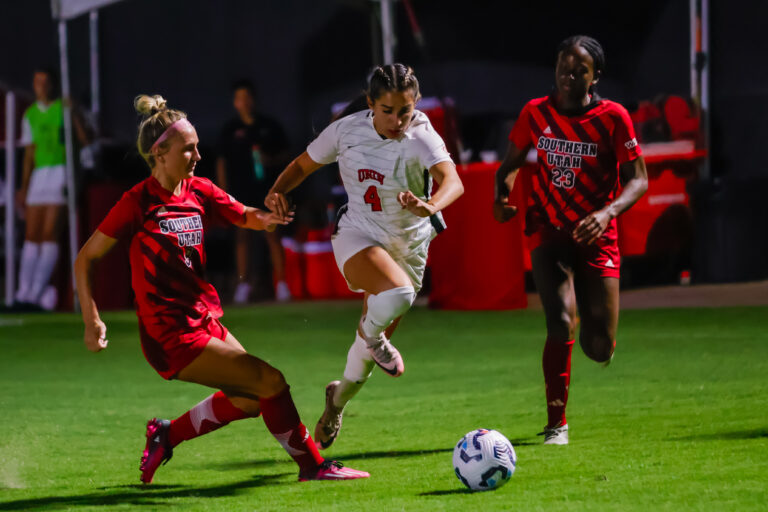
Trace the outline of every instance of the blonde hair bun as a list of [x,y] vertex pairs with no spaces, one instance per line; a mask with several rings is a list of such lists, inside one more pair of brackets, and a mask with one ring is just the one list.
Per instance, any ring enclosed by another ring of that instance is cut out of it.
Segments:
[[151,116],[163,111],[167,110],[167,101],[162,96],[158,95],[151,96],[147,95],[138,95],[134,101],[134,107],[138,113],[144,116]]

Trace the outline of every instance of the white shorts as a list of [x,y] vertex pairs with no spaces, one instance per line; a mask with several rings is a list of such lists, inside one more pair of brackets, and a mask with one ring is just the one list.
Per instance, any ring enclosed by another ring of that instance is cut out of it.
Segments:
[[55,165],[57,166],[40,167],[33,170],[30,179],[26,200],[26,204],[31,206],[42,205],[64,205],[67,203],[66,196],[66,173],[64,165]]
[[[335,260],[340,271],[344,276],[344,266],[348,259],[365,248],[375,246],[382,247],[407,274],[417,292],[421,289],[426,266],[429,243],[436,233],[429,225],[421,230],[422,235],[413,240],[407,241],[400,237],[394,237],[380,229],[376,229],[369,225],[362,227],[349,220],[349,216],[345,214],[341,216],[336,232],[332,238],[332,244]],[[361,292],[365,290],[356,289],[347,281],[348,286],[352,291]]]

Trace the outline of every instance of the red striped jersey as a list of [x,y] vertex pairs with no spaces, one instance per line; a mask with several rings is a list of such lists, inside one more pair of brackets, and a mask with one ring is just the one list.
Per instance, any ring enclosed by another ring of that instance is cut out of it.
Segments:
[[165,189],[154,177],[149,177],[126,192],[111,210],[98,228],[105,236],[130,241],[129,253],[137,312],[140,320],[152,318],[152,324],[162,323],[171,328],[198,327],[209,315],[215,319],[223,315],[217,291],[204,277],[206,258],[204,248],[204,231],[212,223],[234,223],[243,218],[245,207],[207,179],[194,177],[183,180],[178,197]]
[[626,109],[617,103],[603,99],[596,100],[581,113],[573,116],[562,115],[556,110],[553,96],[533,99],[526,104],[508,137],[520,151],[525,152],[534,147],[537,153],[536,169],[531,178],[532,192],[529,205],[553,226],[570,231],[587,215],[604,207],[615,198],[619,185],[618,164],[633,160],[642,154],[636,139],[633,126]]

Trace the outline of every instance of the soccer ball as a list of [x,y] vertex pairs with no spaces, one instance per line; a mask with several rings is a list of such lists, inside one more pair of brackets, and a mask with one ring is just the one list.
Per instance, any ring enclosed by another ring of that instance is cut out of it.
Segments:
[[478,429],[466,434],[456,445],[453,454],[453,464],[456,475],[470,490],[481,491],[495,489],[505,484],[515,471],[517,459],[513,446],[505,436],[496,430]]

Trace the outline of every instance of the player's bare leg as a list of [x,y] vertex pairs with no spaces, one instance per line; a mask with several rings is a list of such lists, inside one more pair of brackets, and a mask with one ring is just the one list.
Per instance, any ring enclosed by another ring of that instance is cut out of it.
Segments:
[[[358,331],[355,336],[355,340],[348,351],[347,362],[342,379],[330,382],[326,388],[326,403],[324,411],[315,428],[314,437],[319,449],[326,449],[331,446],[339,434],[342,424],[343,411],[348,402],[356,395],[367,381],[371,374],[375,364],[371,358],[364,340]],[[385,337],[390,340],[402,317],[397,317],[384,332]],[[367,309],[365,299],[361,318],[365,316]]]
[[351,479],[367,477],[367,473],[346,468],[332,461],[325,461],[319,454],[314,442],[301,422],[282,373],[262,360],[247,353],[232,335],[228,334],[226,341],[212,338],[199,356],[179,373],[178,379],[220,389],[233,400],[232,404],[251,414],[262,413],[266,426],[299,466],[299,480],[334,479]]
[[581,319],[579,338],[580,344],[585,354],[591,359],[607,366],[613,358],[619,313],[619,279],[611,277],[597,277],[586,272],[578,271],[575,277],[575,287],[580,319]]
[[410,307],[413,298],[405,295],[414,292],[409,277],[384,249],[374,246],[362,250],[347,260],[344,267],[345,277],[353,288],[365,290],[361,319],[355,334],[355,339],[347,354],[347,362],[342,379],[330,382],[326,388],[326,407],[315,428],[315,438],[320,449],[326,449],[334,442],[341,428],[344,407],[359,391],[371,375],[375,363],[391,375],[399,376],[404,369],[401,356],[389,341],[400,320],[402,314]]
[[545,379],[548,421],[542,433],[545,438],[545,444],[568,444],[568,427],[565,414],[569,388],[571,355],[576,324],[576,304],[574,290],[573,272],[568,261],[561,257],[563,251],[559,247],[547,244],[539,247],[532,252],[533,275],[545,314],[547,334],[542,360],[542,365]]
[[358,330],[360,337],[364,340],[373,361],[391,376],[398,376],[403,373],[404,367],[401,356],[384,335],[385,330],[399,317],[409,309],[415,298],[415,291],[408,275],[382,247],[372,246],[360,251],[347,260],[344,266],[344,276],[353,288],[361,289],[367,292],[366,299],[367,310],[360,323]]

